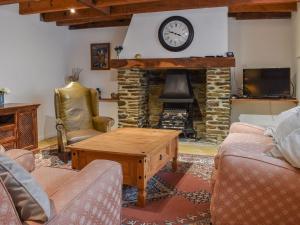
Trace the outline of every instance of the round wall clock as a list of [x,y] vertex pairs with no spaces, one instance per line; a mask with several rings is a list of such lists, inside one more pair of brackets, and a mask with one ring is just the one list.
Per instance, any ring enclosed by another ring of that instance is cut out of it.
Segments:
[[193,40],[194,36],[194,30],[192,24],[185,18],[178,16],[174,16],[165,20],[161,25],[159,29],[159,40],[163,47],[168,50],[170,51],[177,52],[182,51],[187,48],[189,47]]

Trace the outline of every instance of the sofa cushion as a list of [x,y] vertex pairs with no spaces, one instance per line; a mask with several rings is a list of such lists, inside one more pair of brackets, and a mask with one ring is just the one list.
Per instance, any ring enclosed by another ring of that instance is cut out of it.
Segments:
[[15,209],[14,204],[3,182],[0,177],[0,224],[3,225],[20,225],[21,223],[19,219],[18,215]]
[[69,132],[67,132],[67,140],[68,144],[74,144],[74,143],[82,141],[95,136],[98,135],[102,134],[103,133],[93,129],[83,129],[81,130],[77,130]]
[[293,117],[299,113],[300,111],[300,105],[289,110],[283,112],[278,115],[275,120],[275,125],[272,127],[268,127],[265,132],[265,135],[270,136],[275,138],[276,134],[276,132],[280,131],[281,128],[282,130],[282,126],[285,122],[287,120],[291,117]]
[[277,158],[282,158],[289,162],[291,165],[297,168],[300,168],[300,128],[296,130],[292,131],[288,136],[280,140],[277,145],[277,148],[275,148],[270,151],[270,155]]
[[66,182],[70,179],[77,175],[78,173],[77,171],[69,169],[65,169],[49,167],[41,167],[36,169],[36,170],[32,172],[32,175],[37,181],[45,191],[48,195],[50,197]]
[[284,140],[287,136],[295,130],[300,129],[300,107],[299,110],[296,111],[296,110],[289,114],[290,115],[286,117],[280,121],[273,135],[274,138],[277,143],[280,144],[280,142]]
[[49,199],[47,195],[40,186],[35,180],[24,168],[19,165],[13,160],[6,156],[0,153],[0,177],[3,181],[13,201],[21,220],[30,220],[47,221],[50,216],[50,203]]

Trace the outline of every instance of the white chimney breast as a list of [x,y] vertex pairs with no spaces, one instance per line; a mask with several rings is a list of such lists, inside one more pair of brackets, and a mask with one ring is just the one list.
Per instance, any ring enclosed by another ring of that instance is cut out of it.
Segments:
[[[133,58],[137,54],[141,54],[142,58],[174,58],[196,56],[201,57],[209,55],[224,55],[228,50],[228,7],[222,7],[218,8],[199,9],[154,13],[136,14],[133,17],[123,44],[124,49],[119,58],[127,59]],[[181,52],[171,52],[163,48],[158,39],[158,31],[160,26],[163,21],[172,16],[182,16],[189,20],[193,25],[195,33],[194,40],[190,47]]]

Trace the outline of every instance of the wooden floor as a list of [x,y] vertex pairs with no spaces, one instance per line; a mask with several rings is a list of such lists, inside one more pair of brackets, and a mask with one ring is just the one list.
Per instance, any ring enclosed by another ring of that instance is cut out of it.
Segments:
[[[217,152],[218,146],[213,144],[204,143],[200,141],[201,142],[180,142],[179,147],[179,153],[191,154],[204,155],[214,156]],[[46,148],[53,145],[57,144],[57,140],[56,137],[52,137],[54,138],[45,139],[45,140],[39,142],[39,148],[42,149]]]

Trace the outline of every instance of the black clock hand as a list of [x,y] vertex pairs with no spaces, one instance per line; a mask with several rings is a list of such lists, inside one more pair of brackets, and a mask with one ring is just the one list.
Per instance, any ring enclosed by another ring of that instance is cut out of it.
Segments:
[[179,34],[172,31],[169,32],[178,36],[182,37],[183,36]]

